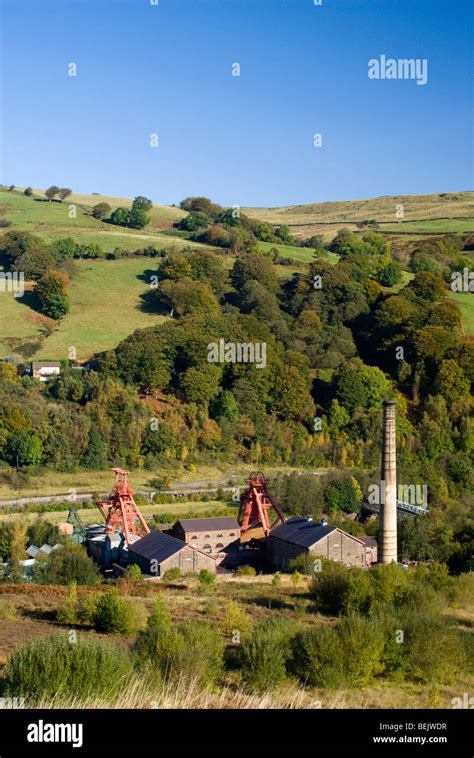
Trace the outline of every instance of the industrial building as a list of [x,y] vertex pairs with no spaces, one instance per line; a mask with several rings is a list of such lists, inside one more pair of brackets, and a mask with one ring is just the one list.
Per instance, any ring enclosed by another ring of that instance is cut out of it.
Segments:
[[206,553],[214,555],[225,554],[233,545],[234,551],[238,549],[240,534],[240,527],[235,517],[214,517],[212,518],[202,518],[182,519],[177,521],[172,528],[170,533],[176,538],[199,549]]
[[336,527],[329,526],[324,522],[315,522],[309,517],[294,517],[270,531],[269,541],[270,559],[273,568],[279,570],[285,568],[291,560],[301,555],[310,553],[316,557],[322,557],[341,562],[351,566],[366,567],[377,559],[377,544],[375,539],[366,537],[362,538],[351,535]]
[[128,557],[129,563],[138,565],[144,574],[161,577],[170,569],[177,568],[184,574],[189,573],[197,573],[203,569],[216,572],[216,560],[210,555],[170,535],[157,530],[128,545]]

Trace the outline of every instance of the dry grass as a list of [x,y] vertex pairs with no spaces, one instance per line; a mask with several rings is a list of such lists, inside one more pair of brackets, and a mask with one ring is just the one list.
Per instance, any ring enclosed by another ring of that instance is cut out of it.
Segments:
[[258,694],[250,694],[238,684],[227,684],[216,690],[204,690],[195,682],[173,682],[154,689],[142,678],[137,677],[111,701],[95,698],[79,701],[72,692],[69,698],[62,696],[40,702],[37,707],[49,709],[103,709],[107,708],[152,709],[266,709],[414,709],[427,708],[434,709],[451,708],[451,699],[472,688],[472,682],[465,680],[458,682],[456,686],[429,687],[418,685],[395,685],[381,684],[360,689],[331,691],[315,689],[306,689],[292,682],[277,689]]

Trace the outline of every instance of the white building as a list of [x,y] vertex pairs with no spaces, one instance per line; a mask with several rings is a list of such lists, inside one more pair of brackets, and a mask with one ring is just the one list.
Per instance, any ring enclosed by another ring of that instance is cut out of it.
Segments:
[[61,371],[60,366],[60,362],[56,361],[44,361],[40,362],[32,362],[32,373],[33,377],[38,379],[43,382],[54,376],[59,376]]

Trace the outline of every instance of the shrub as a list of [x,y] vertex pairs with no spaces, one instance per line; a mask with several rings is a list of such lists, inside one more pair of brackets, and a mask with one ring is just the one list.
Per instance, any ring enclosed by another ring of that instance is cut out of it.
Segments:
[[291,640],[295,627],[288,622],[278,619],[271,619],[255,626],[251,634],[244,639],[240,649],[240,662],[243,679],[249,689],[260,692],[276,687],[286,679],[286,664],[290,654],[291,646]]
[[203,685],[214,684],[222,674],[224,650],[225,646],[221,635],[210,624],[200,621],[188,620],[175,627],[166,628],[150,627],[139,633],[133,648],[133,653],[136,661],[140,667],[145,668],[149,666],[156,670],[166,679],[184,679],[188,681],[197,680]]
[[137,581],[142,579],[143,575],[140,567],[136,564],[132,564],[127,568],[125,576],[127,580]]
[[351,613],[340,621],[337,629],[340,646],[344,654],[345,674],[345,680],[348,685],[361,686],[367,683],[372,677],[383,669],[382,660],[385,642],[385,636],[381,628],[374,624],[372,620],[360,615]]
[[147,622],[147,627],[151,629],[170,629],[172,624],[171,617],[166,607],[164,602],[160,597],[155,603],[149,616]]
[[282,584],[282,578],[280,572],[276,572],[273,577],[272,580],[272,586],[276,587],[280,587]]
[[448,593],[449,602],[456,607],[462,607],[474,602],[474,573],[464,573],[454,578]]
[[343,685],[345,681],[344,665],[345,661],[338,634],[336,629],[328,624],[303,631],[297,634],[292,643],[292,658],[291,669],[298,676],[302,683],[319,687],[336,688]]
[[349,587],[349,570],[342,564],[329,561],[323,561],[322,567],[322,571],[315,574],[310,586],[310,594],[314,602],[315,608],[320,611],[328,614],[337,615],[342,612]]
[[236,577],[237,576],[256,576],[256,569],[252,566],[246,565],[242,565],[237,568],[235,572]]
[[199,584],[202,589],[207,588],[211,589],[215,588],[216,584],[216,575],[211,571],[206,569],[202,569],[199,573]]
[[400,626],[404,633],[404,643],[408,660],[406,668],[408,677],[417,681],[444,683],[449,684],[455,682],[465,663],[465,652],[460,635],[450,627],[448,622],[437,613],[422,612],[417,608],[408,612]]
[[74,580],[69,586],[68,594],[65,600],[57,609],[56,615],[57,619],[60,623],[71,624],[77,623],[78,617],[78,607],[77,584]]
[[371,606],[373,591],[370,575],[365,570],[354,567],[348,568],[342,564],[331,561],[323,560],[322,571],[316,573],[310,587],[310,592],[317,610],[334,615],[339,615],[353,611],[368,612]]
[[77,622],[85,624],[92,625],[94,616],[99,600],[102,596],[102,593],[87,592],[80,595],[78,600],[77,615]]
[[70,642],[67,634],[58,633],[51,636],[35,640],[17,649],[8,660],[5,672],[5,694],[11,697],[28,695],[30,701],[37,702],[42,699],[72,695],[81,699],[91,696],[103,696],[107,698],[122,689],[131,674],[129,655],[110,641],[80,637],[74,642]]
[[295,586],[295,587],[300,583],[301,575],[298,571],[294,571],[291,575],[290,580],[293,586]]
[[385,565],[379,564],[373,567],[370,572],[370,577],[372,582],[375,602],[390,605],[394,604],[398,605],[403,603],[410,591],[411,577],[409,573],[399,564],[392,563]]
[[220,627],[225,636],[232,636],[236,631],[243,635],[247,633],[253,625],[251,620],[241,605],[231,600],[227,605],[224,612],[223,618],[220,624]]
[[7,600],[0,599],[0,620],[12,620],[16,618],[17,613],[15,605],[11,602]]
[[66,585],[73,581],[80,585],[93,585],[99,582],[100,578],[98,568],[88,556],[82,547],[72,544],[68,544],[53,551],[47,556],[36,561],[33,567],[33,580],[41,584],[55,584]]
[[115,589],[104,594],[97,603],[96,609],[93,616],[93,624],[97,631],[115,634],[131,635],[136,632],[138,625],[137,609],[125,599],[119,597]]
[[356,614],[349,614],[340,621],[337,627],[327,625],[303,631],[294,638],[292,645],[292,659],[291,668],[298,676],[302,682],[321,687],[335,688],[343,686],[362,686],[383,669],[382,660],[385,642],[384,629],[374,624],[371,620]]
[[163,578],[164,581],[172,581],[182,577],[182,574],[179,568],[175,567],[170,569],[164,573]]

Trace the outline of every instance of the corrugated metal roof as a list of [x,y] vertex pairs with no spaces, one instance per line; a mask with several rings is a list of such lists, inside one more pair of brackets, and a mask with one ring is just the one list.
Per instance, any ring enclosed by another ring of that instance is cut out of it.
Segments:
[[182,549],[186,546],[184,542],[159,531],[153,531],[148,534],[129,546],[129,553],[131,560],[134,554],[150,560],[154,559],[160,562],[165,560]]
[[194,532],[228,530],[232,529],[240,531],[240,526],[234,517],[214,517],[210,518],[205,518],[183,519],[177,521],[176,523],[181,525],[181,526],[185,532]]
[[307,548],[311,547],[327,535],[336,530],[336,527],[324,526],[317,522],[311,521],[302,517],[293,517],[283,524],[281,524],[272,530],[270,536],[274,536],[291,543]]

